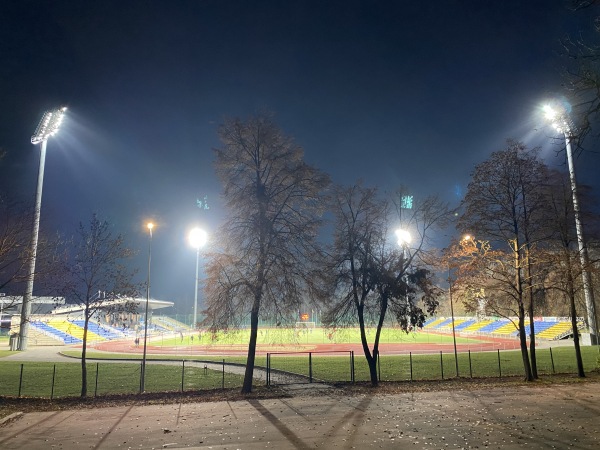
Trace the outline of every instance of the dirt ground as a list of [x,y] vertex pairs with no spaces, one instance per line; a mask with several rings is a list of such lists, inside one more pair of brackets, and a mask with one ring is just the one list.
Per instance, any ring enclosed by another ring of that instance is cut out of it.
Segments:
[[237,391],[114,397],[87,401],[69,400],[49,402],[40,400],[3,402],[1,408],[18,406],[24,413],[15,415],[0,428],[0,447],[4,449],[93,448],[206,448],[221,449],[400,448],[429,449],[462,448],[555,448],[600,449],[600,375],[595,372],[582,380],[575,377],[549,377],[537,382],[527,384],[516,378],[497,380],[458,379],[441,382],[385,383],[375,389],[366,384],[337,386],[307,385],[273,389],[259,388],[250,396],[243,396]]

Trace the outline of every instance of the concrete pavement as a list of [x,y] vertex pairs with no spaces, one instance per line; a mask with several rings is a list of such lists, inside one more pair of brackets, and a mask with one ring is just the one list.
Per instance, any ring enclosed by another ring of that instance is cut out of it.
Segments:
[[539,386],[520,386],[479,390],[468,387],[452,391],[418,392],[386,395],[372,394],[345,396],[334,390],[322,390],[318,393],[301,393],[291,398],[207,403],[190,403],[138,406],[121,406],[63,411],[26,413],[20,418],[0,428],[0,449],[107,449],[128,448],[141,449],[166,448],[257,449],[261,448],[284,449],[325,449],[400,448],[423,449],[468,448],[508,449],[547,448],[600,449],[600,383],[590,382],[582,384]]

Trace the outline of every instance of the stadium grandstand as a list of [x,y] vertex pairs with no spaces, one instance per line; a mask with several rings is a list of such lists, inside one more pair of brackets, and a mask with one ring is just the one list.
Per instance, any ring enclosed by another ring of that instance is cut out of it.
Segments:
[[[468,336],[476,335],[498,337],[518,337],[518,318],[490,318],[478,319],[471,317],[454,317],[454,329],[456,333]],[[573,331],[570,317],[536,317],[533,322],[534,328],[534,333],[536,338],[550,341],[568,338],[573,336]],[[445,333],[452,332],[452,318],[442,317],[435,317],[428,320],[423,327],[424,331]],[[579,333],[585,328],[584,320],[579,317],[577,321]],[[527,336],[530,337],[530,320],[527,318],[525,322]]]
[[[61,345],[80,344],[83,340],[85,322],[83,305],[66,303],[64,298],[50,297],[33,297],[32,302],[32,313],[30,317],[29,338],[32,345]],[[146,304],[146,298],[137,298],[124,297],[105,301],[88,322],[87,333],[88,344],[108,340],[134,338],[144,332],[144,311]],[[156,310],[173,306],[173,302],[153,299],[149,299],[148,304],[149,313],[148,330],[149,336],[167,333],[191,331],[191,327],[174,319],[157,315]],[[22,297],[0,296],[0,322],[2,330],[13,336],[18,335],[20,326]],[[136,305],[131,308],[119,308],[126,303]]]

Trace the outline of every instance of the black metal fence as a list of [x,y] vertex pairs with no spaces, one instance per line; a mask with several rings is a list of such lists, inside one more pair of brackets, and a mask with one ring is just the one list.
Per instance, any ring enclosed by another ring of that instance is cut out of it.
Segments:
[[[428,354],[379,355],[377,366],[379,381],[441,380],[458,377],[486,378],[495,377],[523,376],[521,352],[505,352],[497,350],[490,352],[466,352],[458,354],[456,360],[453,352]],[[257,358],[254,374],[255,384],[278,385],[293,383],[350,383],[370,380],[370,373],[364,355],[355,355],[353,351],[331,351],[327,352],[274,352]],[[213,361],[189,359],[181,360],[153,360],[146,361],[145,392],[164,392],[209,390],[242,387],[245,365],[225,360]],[[73,362],[55,363],[30,362],[22,363],[0,360],[0,396],[53,398],[81,395],[81,365]],[[88,360],[87,367],[87,396],[99,396],[117,394],[135,394],[140,392],[142,362],[138,360],[104,360],[93,362]],[[570,347],[537,349],[537,369],[540,376],[558,373],[577,374],[574,348]],[[597,369],[599,363],[597,347],[585,347],[583,353],[585,371]]]
[[[82,368],[80,364],[72,363],[17,363],[0,362],[0,396],[15,397],[32,397],[49,398],[80,396]],[[146,362],[145,385],[145,392],[160,392],[222,389],[241,387],[243,377],[234,368],[239,366],[223,362],[191,360],[166,360],[160,361],[152,360]],[[140,393],[142,362],[111,361],[107,362],[87,362],[87,396]]]

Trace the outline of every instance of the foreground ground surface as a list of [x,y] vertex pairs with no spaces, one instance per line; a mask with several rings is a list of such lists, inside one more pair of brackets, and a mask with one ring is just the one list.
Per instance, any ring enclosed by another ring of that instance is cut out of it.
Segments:
[[0,427],[0,449],[26,449],[201,448],[224,449],[400,448],[423,449],[467,448],[553,448],[600,449],[600,382],[594,377],[584,383],[523,384],[514,380],[492,385],[465,380],[433,385],[422,383],[383,386],[376,390],[364,387],[331,388],[327,387],[300,387],[254,395],[244,399],[234,396],[211,402],[203,402],[188,396],[166,404],[167,399],[132,400],[128,402],[79,405],[46,404],[48,411],[27,412]]

